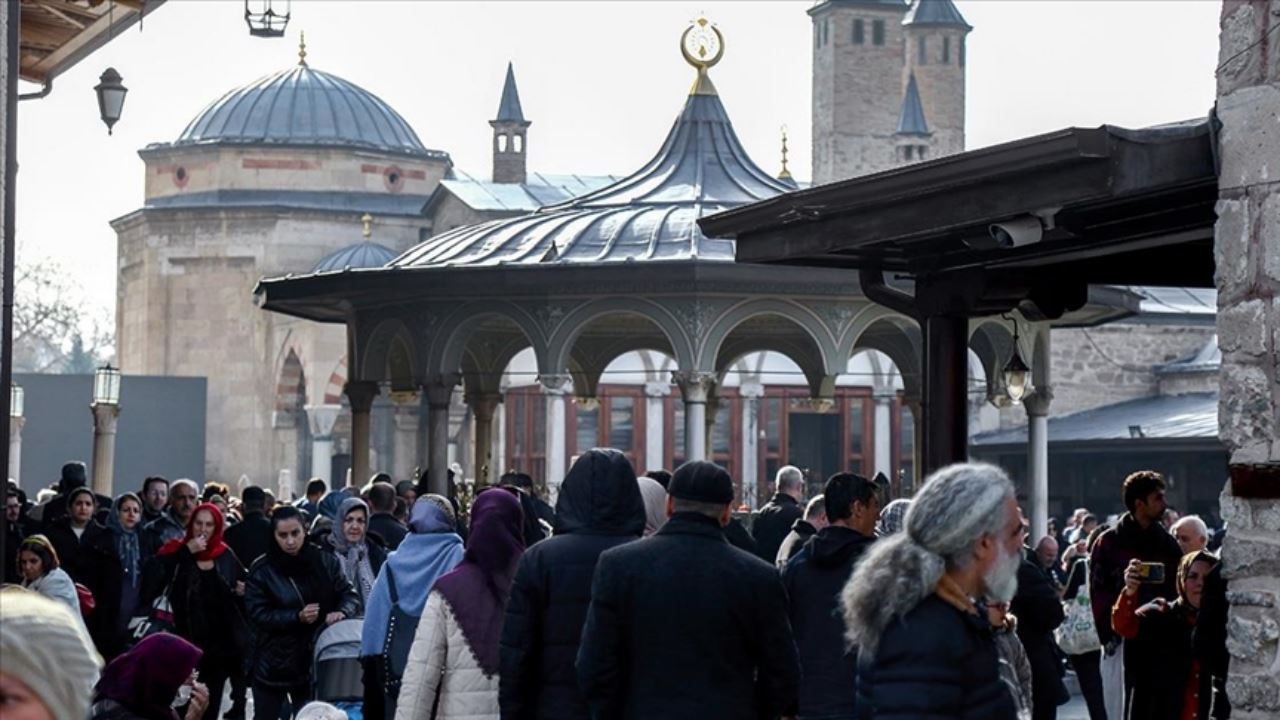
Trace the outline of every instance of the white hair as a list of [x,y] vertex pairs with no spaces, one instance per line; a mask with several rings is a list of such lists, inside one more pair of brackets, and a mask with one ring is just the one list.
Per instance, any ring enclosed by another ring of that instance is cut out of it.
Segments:
[[999,536],[1006,522],[1005,503],[1016,494],[1012,483],[1001,468],[983,463],[957,463],[938,470],[930,476],[912,501],[904,522],[904,531],[874,542],[858,565],[841,593],[841,602],[849,641],[864,659],[874,657],[882,633],[893,619],[904,615],[935,590],[937,584],[947,570],[965,568],[974,561],[973,548],[984,535]]
[[296,716],[296,720],[348,720],[349,716],[346,712],[330,704],[318,701],[315,701],[308,704],[301,709]]
[[1190,525],[1197,534],[1202,538],[1207,539],[1209,536],[1209,531],[1206,523],[1198,515],[1185,515],[1173,524],[1170,529],[1172,532],[1176,532],[1179,527],[1185,525]]
[[180,486],[189,486],[199,496],[200,488],[196,482],[188,478],[180,478],[170,482],[170,491]]
[[804,520],[813,520],[826,512],[825,501],[824,495],[820,494],[811,499],[806,506],[804,513]]
[[777,472],[775,478],[775,483],[777,491],[782,492],[793,490],[803,486],[804,482],[804,478],[802,472],[796,467],[791,465],[787,465],[780,468]]

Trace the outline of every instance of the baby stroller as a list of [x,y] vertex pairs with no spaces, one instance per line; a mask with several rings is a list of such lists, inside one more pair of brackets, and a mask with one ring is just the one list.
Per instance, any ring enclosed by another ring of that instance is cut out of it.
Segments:
[[347,712],[349,720],[363,720],[362,707],[363,694],[362,667],[359,659],[360,655],[363,619],[347,619],[335,623],[322,631],[317,638],[313,659],[314,698],[331,704]]

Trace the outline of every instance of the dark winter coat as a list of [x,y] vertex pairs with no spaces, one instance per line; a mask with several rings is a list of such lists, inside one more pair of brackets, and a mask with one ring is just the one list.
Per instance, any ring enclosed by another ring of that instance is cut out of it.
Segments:
[[771,565],[775,563],[779,548],[797,520],[803,518],[803,510],[797,500],[790,496],[782,493],[776,493],[772,498],[760,511],[753,523],[752,534],[757,546],[757,555]]
[[[1138,611],[1139,627],[1136,640],[1147,650],[1148,662],[1125,672],[1132,675],[1132,690],[1129,720],[1175,720],[1182,717],[1184,696],[1196,657],[1193,641],[1195,626],[1188,607],[1180,600],[1161,607],[1151,603]],[[1223,676],[1216,676],[1208,664],[1201,659],[1199,667],[1196,716],[1200,720],[1229,717],[1230,709],[1226,696]]]
[[1053,633],[1066,617],[1053,580],[1038,562],[1033,552],[1027,550],[1018,569],[1018,586],[1016,595],[1010,605],[1010,611],[1017,619],[1017,634],[1022,644],[1031,667],[1032,679],[1034,717],[1054,717],[1059,700],[1067,696],[1062,680],[1062,667]]
[[71,527],[71,517],[65,515],[46,530],[46,535],[57,553],[61,567],[75,582],[83,584],[92,590],[96,588],[101,570],[101,559],[94,548],[101,536],[110,534],[104,526],[91,519],[78,539]]
[[785,568],[788,562],[800,552],[804,546],[818,531],[811,523],[803,518],[795,521],[790,531],[781,544],[775,561],[780,570]]
[[901,618],[892,620],[881,636],[874,660],[867,666],[860,668],[857,692],[859,717],[880,720],[1015,720],[1016,711],[1010,691],[1000,678],[998,670],[998,652],[992,628],[984,612],[975,614],[961,610],[935,593],[928,596]]
[[224,541],[235,553],[238,559],[247,567],[251,566],[258,558],[266,553],[272,538],[271,523],[263,512],[250,512],[238,523],[227,528],[224,535]]
[[732,516],[730,521],[723,529],[723,533],[725,538],[732,546],[754,555],[757,555],[757,544],[750,533],[738,518]]
[[788,599],[788,613],[799,655],[801,670],[799,698],[799,715],[803,717],[854,717],[856,704],[855,684],[857,672],[855,651],[850,651],[844,636],[845,626],[839,608],[840,594],[852,574],[854,565],[876,539],[842,526],[829,526],[817,532],[787,564],[782,576]]
[[641,537],[645,523],[644,507],[632,467],[624,455],[616,451],[593,451],[592,462],[576,462],[561,486],[557,503],[555,536],[531,546],[521,558],[507,606],[501,644],[500,707],[505,720],[568,718],[587,720],[590,714],[577,682],[574,666],[591,596],[592,577],[602,552]]
[[[1160,523],[1153,523],[1144,531],[1130,513],[1125,513],[1115,527],[1104,531],[1097,539],[1090,559],[1090,600],[1100,641],[1105,644],[1117,637],[1111,628],[1111,611],[1124,585],[1124,573],[1131,559],[1147,562],[1162,562],[1165,566],[1165,582],[1161,584],[1143,584],[1139,592],[1139,600],[1143,605],[1159,596],[1171,601],[1177,598],[1176,583],[1177,566],[1181,558],[1181,551],[1175,540]],[[1141,640],[1135,645],[1127,646],[1125,653],[1125,665],[1128,669],[1140,653]]]
[[[338,611],[350,618],[358,616],[359,600],[357,593],[346,579],[333,555],[313,549],[316,566],[306,577],[291,578],[283,574],[270,560],[268,555],[259,558],[250,569],[244,600],[253,635],[247,675],[256,684],[280,688],[291,688],[307,683],[311,675],[311,660],[315,637],[324,627],[324,617],[331,612]],[[310,624],[302,623],[298,613],[309,603],[320,603],[319,620]]]
[[595,718],[732,719],[737,720],[795,714],[800,670],[786,608],[785,592],[775,567],[729,545],[716,521],[696,513],[677,513],[652,537],[605,551],[601,556],[594,576],[591,602],[576,665],[580,685]]
[[141,541],[145,543],[150,554],[155,554],[167,541],[186,538],[186,525],[173,516],[172,511],[167,509],[159,518],[144,525],[141,534]]
[[128,621],[141,605],[141,596],[145,589],[145,571],[150,554],[139,533],[139,582],[135,607],[121,608],[125,578],[125,571],[116,546],[116,538],[113,532],[109,531],[96,535],[90,548],[91,554],[99,564],[95,584],[92,589],[97,607],[87,623],[96,645],[107,661],[124,650]]
[[[247,572],[232,549],[228,549],[212,561],[216,583],[201,582],[202,577],[195,557],[184,543],[173,553],[153,556],[144,567],[139,607],[149,607],[159,595],[167,590],[174,617],[174,633],[200,648],[207,658],[241,659],[249,646],[249,630],[241,597],[235,593],[236,584],[247,580]],[[212,608],[215,615],[222,621],[217,628],[206,627],[204,608]]]
[[117,701],[111,700],[100,700],[91,706],[89,714],[89,720],[150,720],[133,712]]
[[371,514],[368,521],[368,531],[379,536],[388,550],[396,550],[408,532],[408,528],[397,520],[392,514],[379,512]]

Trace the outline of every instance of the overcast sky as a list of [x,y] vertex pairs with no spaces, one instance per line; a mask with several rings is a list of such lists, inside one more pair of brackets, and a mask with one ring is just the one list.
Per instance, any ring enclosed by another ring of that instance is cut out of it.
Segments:
[[[678,37],[689,20],[706,13],[726,35],[726,56],[711,73],[743,143],[762,168],[777,171],[780,126],[789,128],[793,174],[809,178],[811,34],[806,2],[465,2],[294,1],[285,39],[251,38],[242,19],[243,2],[172,0],[56,81],[49,98],[20,103],[17,231],[22,259],[57,258],[93,301],[115,310],[116,237],[107,222],[142,205],[143,165],[135,151],[149,143],[174,140],[201,109],[230,89],[297,63],[298,31],[305,31],[310,65],[348,79],[379,95],[407,119],[427,147],[449,151],[457,167],[481,177],[488,174],[491,130],[507,61],[513,61],[525,115],[533,124],[528,138],[531,171],[628,174],[656,152],[693,79],[678,50]],[[1213,104],[1219,1],[1112,1],[979,0],[956,3],[974,29],[968,41],[968,147],[972,149],[1069,126],[1144,126],[1204,115]],[[110,138],[98,117],[93,87],[105,67],[117,67],[129,89],[123,116]]]

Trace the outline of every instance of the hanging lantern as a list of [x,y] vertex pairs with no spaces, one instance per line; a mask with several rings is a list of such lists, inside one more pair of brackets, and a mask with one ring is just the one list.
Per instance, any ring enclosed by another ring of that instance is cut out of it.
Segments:
[[1030,369],[1022,359],[1019,351],[1018,332],[1017,322],[1010,319],[1013,324],[1013,348],[1011,356],[1002,373],[1006,393],[1010,401],[1014,404],[1020,403],[1026,395],[1030,388]]
[[245,20],[251,36],[260,37],[282,37],[291,15],[291,0],[286,0],[284,13],[280,13],[275,8],[272,0],[245,0]]
[[98,405],[114,406],[118,405],[120,400],[121,374],[119,369],[107,364],[97,369],[94,376],[93,395],[93,404]]
[[128,90],[122,83],[122,77],[114,68],[109,67],[101,74],[99,84],[94,88],[96,93],[102,121],[106,124],[110,135],[114,124],[120,119],[125,98]]

